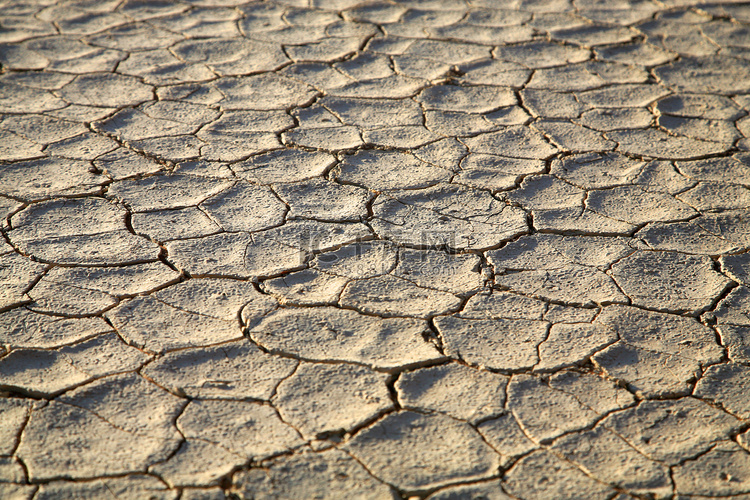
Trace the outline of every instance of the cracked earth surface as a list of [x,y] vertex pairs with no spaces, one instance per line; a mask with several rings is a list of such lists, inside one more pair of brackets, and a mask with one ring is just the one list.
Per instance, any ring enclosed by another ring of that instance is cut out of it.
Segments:
[[0,497],[10,499],[488,499],[750,499],[750,82],[750,4],[680,0],[418,0],[362,2],[358,0],[81,0],[3,0],[0,11]]

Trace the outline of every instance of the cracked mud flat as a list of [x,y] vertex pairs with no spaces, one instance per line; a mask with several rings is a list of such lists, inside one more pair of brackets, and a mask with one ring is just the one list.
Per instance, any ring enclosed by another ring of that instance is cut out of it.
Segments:
[[680,0],[420,0],[361,2],[357,0],[82,0],[7,0],[0,3],[0,493],[2,499],[268,499],[593,500],[750,498],[750,105],[750,4]]

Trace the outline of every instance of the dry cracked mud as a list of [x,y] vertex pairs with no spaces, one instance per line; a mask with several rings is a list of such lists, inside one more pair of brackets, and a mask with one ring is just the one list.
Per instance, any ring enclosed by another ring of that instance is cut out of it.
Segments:
[[750,2],[680,0],[0,0],[0,498],[13,500],[98,499],[252,500],[275,499],[529,500],[750,499]]

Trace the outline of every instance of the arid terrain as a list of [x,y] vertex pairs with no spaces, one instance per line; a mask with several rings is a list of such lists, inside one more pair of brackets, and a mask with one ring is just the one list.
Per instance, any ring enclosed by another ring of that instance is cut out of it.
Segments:
[[750,499],[750,80],[750,4],[677,0],[419,0],[361,2],[357,0],[1,0],[0,13],[0,499],[19,499],[354,499],[505,500]]

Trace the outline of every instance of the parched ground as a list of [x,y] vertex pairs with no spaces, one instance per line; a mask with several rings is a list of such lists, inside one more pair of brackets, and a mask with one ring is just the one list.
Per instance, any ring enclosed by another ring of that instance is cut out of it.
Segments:
[[750,498],[750,244],[750,4],[680,0],[418,0],[361,2],[357,0],[61,0],[1,0],[0,13],[0,497],[4,499],[275,499],[586,500]]

